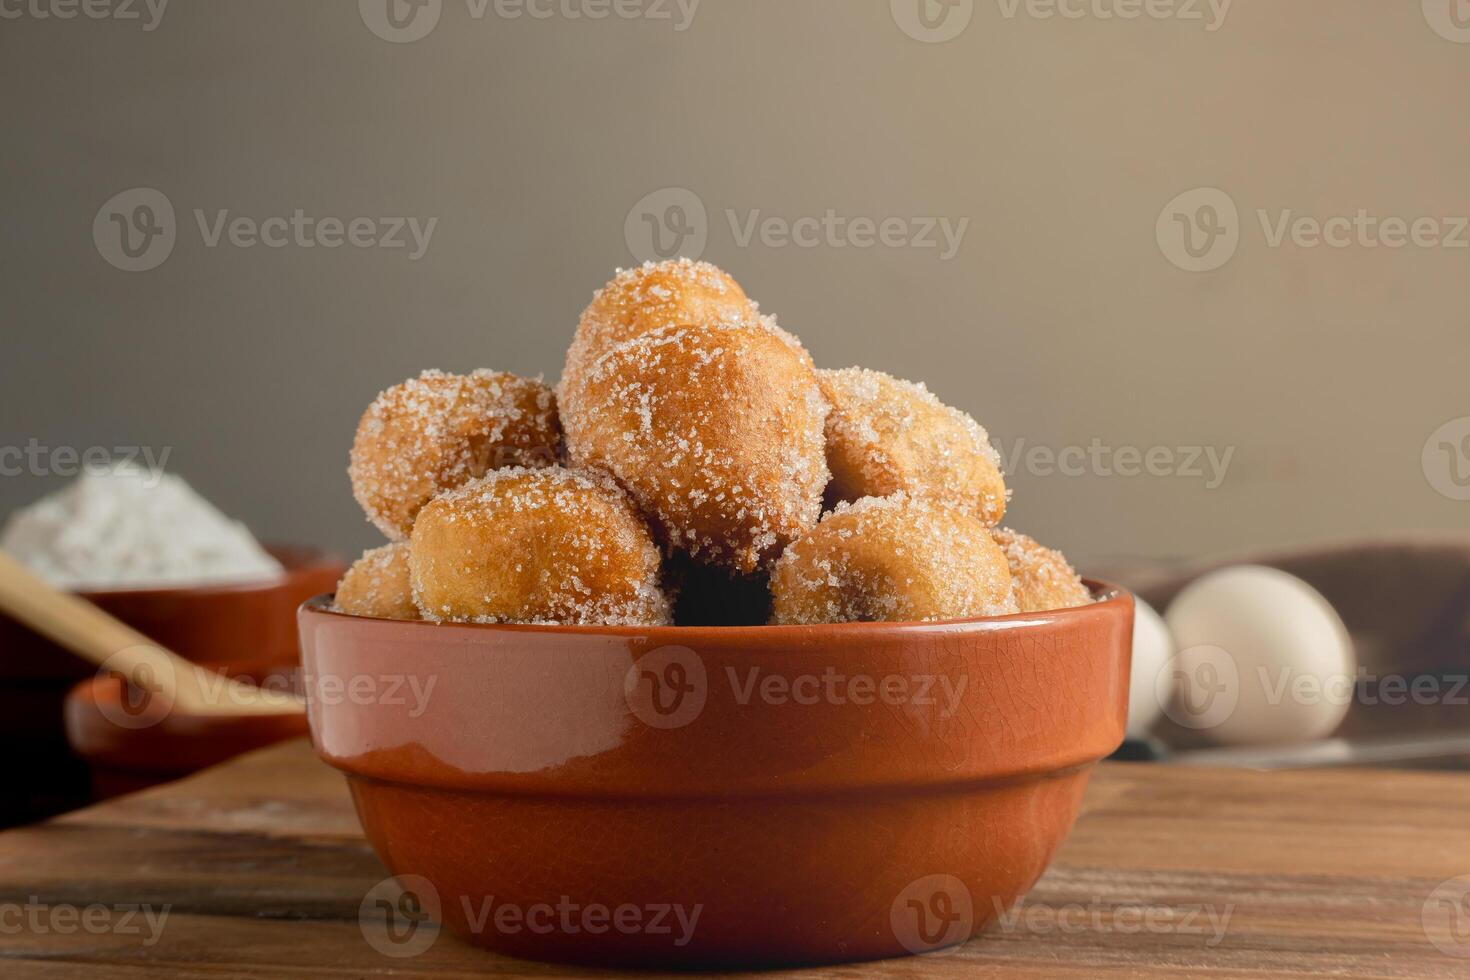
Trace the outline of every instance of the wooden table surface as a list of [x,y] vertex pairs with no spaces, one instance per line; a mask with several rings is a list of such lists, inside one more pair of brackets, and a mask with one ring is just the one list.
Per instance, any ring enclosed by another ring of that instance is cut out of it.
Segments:
[[[1309,977],[1470,978],[1470,775],[1356,770],[1264,773],[1107,763],[1096,774],[1078,825],[1056,861],[1015,916],[950,954],[792,973],[811,977],[956,976],[1043,978]],[[240,759],[190,779],[0,835],[0,975],[6,978],[341,977],[593,976],[606,974],[497,958],[442,935],[418,957],[392,960],[369,946],[357,921],[358,904],[385,873],[360,834],[341,776],[315,761],[306,742],[292,742]]]

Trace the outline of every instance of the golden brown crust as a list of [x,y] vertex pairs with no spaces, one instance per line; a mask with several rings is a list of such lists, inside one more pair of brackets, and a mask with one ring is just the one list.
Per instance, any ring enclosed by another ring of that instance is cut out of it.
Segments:
[[407,538],[418,510],[436,494],[505,466],[547,466],[556,462],[561,437],[553,391],[540,380],[479,369],[468,376],[429,370],[380,394],[361,418],[352,448],[349,469],[354,495],[372,523],[391,539]]
[[425,619],[462,622],[560,623],[570,625],[659,625],[669,623],[669,602],[660,587],[660,555],[647,529],[622,492],[606,478],[555,467],[532,470],[521,468],[499,470],[438,496],[423,508],[414,526],[410,564],[415,599]]
[[769,564],[792,538],[814,525],[820,515],[821,494],[828,480],[822,429],[827,409],[808,356],[787,338],[765,327],[674,326],[654,330],[624,343],[600,357],[579,385],[563,386],[562,410],[569,456],[576,464],[607,471],[629,490],[640,508],[654,519],[666,543],[703,561],[747,574]]
[[884,496],[900,491],[926,496],[977,515],[988,527],[997,524],[1004,515],[1008,497],[998,458],[984,429],[968,415],[939,401],[923,386],[864,368],[818,371],[823,393],[832,407],[826,430],[828,463],[832,473],[831,492],[837,501],[852,501],[867,496]]
[[365,552],[348,570],[338,585],[334,602],[337,610],[351,615],[398,620],[416,620],[421,618],[413,599],[409,573],[409,547],[406,541],[397,541]]
[[682,324],[717,325],[749,322],[757,317],[757,304],[750,300],[732,277],[712,264],[682,258],[619,270],[613,279],[598,291],[583,313],[568,353],[562,377],[564,385],[577,384],[598,357],[624,342],[657,329]]
[[1030,537],[1007,528],[995,528],[992,533],[997,543],[1005,553],[1011,573],[1015,595],[1021,612],[1038,612],[1084,605],[1093,601],[1090,592],[1062,553],[1041,545]]
[[901,493],[842,505],[826,516],[817,527],[793,543],[776,563],[771,577],[775,624],[813,624],[858,621],[912,621],[1004,615],[1017,612],[1007,562],[985,526],[968,513]]

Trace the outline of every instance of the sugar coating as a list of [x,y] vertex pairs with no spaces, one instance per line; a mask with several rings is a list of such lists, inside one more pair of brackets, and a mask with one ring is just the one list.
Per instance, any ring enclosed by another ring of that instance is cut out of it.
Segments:
[[1004,552],[1011,572],[1015,595],[1021,612],[1036,612],[1085,605],[1092,601],[1091,593],[1062,553],[1044,546],[1028,536],[1007,528],[994,528],[993,536]]
[[630,268],[617,270],[613,279],[597,291],[582,315],[567,356],[562,378],[563,384],[577,383],[594,360],[614,347],[641,334],[667,326],[690,324],[710,326],[748,323],[758,316],[758,305],[748,298],[733,277],[709,263],[680,258],[659,263],[649,262]]
[[349,569],[337,586],[334,604],[337,610],[351,615],[400,620],[415,620],[421,617],[413,600],[409,571],[409,546],[407,541],[396,541],[365,552]]
[[995,525],[1004,515],[1009,493],[1004,484],[999,455],[990,444],[988,433],[971,416],[938,400],[923,384],[904,381],[878,371],[854,367],[840,370],[819,370],[819,381],[832,409],[827,421],[827,455],[833,478],[832,492],[838,500],[852,501],[865,496],[885,496],[898,491],[925,495],[976,514],[988,525]]
[[58,588],[86,590],[224,584],[274,580],[283,574],[283,567],[259,545],[242,523],[230,520],[177,476],[127,464],[87,469],[71,484],[10,515],[0,536],[0,548]]
[[569,458],[576,464],[611,473],[655,522],[667,546],[745,574],[769,565],[792,538],[813,526],[820,516],[821,496],[828,479],[823,435],[827,406],[806,353],[764,326],[668,326],[629,339],[596,359],[579,385],[563,385],[563,417]]
[[561,440],[554,393],[543,381],[482,369],[465,376],[431,370],[382,392],[362,416],[352,448],[349,469],[354,495],[372,523],[391,539],[407,538],[418,510],[436,494],[503,466],[543,466],[555,463]]
[[812,624],[863,621],[923,621],[1004,615],[1017,612],[1007,561],[985,525],[968,513],[901,492],[883,498],[870,497],[838,505],[814,529],[792,543],[774,566],[771,581],[776,624]]
[[421,512],[413,530],[409,563],[415,601],[425,620],[586,625],[661,625],[670,622],[669,600],[660,587],[660,554],[645,526],[623,492],[605,476],[556,467],[533,469],[520,467],[497,470],[435,497]]

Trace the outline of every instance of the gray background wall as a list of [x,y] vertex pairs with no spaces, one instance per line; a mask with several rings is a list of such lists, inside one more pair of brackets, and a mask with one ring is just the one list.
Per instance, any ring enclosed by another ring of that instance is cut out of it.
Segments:
[[[426,366],[556,374],[579,309],[616,266],[633,261],[625,225],[639,199],[664,187],[688,188],[708,213],[706,257],[725,266],[829,367],[859,363],[920,380],[985,423],[1004,447],[1207,447],[1235,453],[1218,488],[1199,476],[1050,475],[1034,460],[1014,475],[1013,523],[1081,556],[1190,554],[1381,532],[1465,528],[1470,504],[1454,498],[1451,463],[1470,471],[1470,455],[1420,458],[1433,430],[1470,412],[1470,248],[1271,245],[1257,215],[1470,216],[1470,42],[1429,5],[1363,0],[1238,0],[1215,31],[1192,19],[1041,18],[1001,0],[971,2],[969,26],[946,44],[921,43],[899,27],[909,0],[703,0],[686,31],[659,19],[510,18],[447,0],[427,37],[393,44],[373,34],[355,2],[173,2],[151,32],[134,20],[0,19],[3,352],[0,356],[0,446],[167,446],[170,467],[267,538],[313,541],[351,552],[376,541],[351,500],[343,468],[356,416],[378,390]],[[426,255],[412,262],[404,249],[206,246],[193,214],[289,215],[296,207],[315,217],[438,217]],[[729,225],[735,214],[969,219],[959,254],[945,262],[933,248],[742,246]],[[161,266],[135,274],[113,268],[94,245],[93,218],[112,195],[137,186],[162,191],[177,212],[177,243]],[[1171,263],[1155,223],[1172,197],[1199,186],[1224,189],[1237,208],[1238,251],[1213,272],[1186,272]],[[0,478],[0,513],[62,482],[28,473]]]

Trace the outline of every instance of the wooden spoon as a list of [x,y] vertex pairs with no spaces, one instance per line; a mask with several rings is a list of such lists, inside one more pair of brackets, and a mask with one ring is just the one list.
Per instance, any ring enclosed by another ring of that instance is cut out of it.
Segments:
[[55,588],[0,551],[0,610],[92,663],[120,674],[140,690],[158,694],[173,708],[193,715],[218,717],[304,712],[304,702],[293,694],[269,690],[207,670],[166,649],[89,602]]

